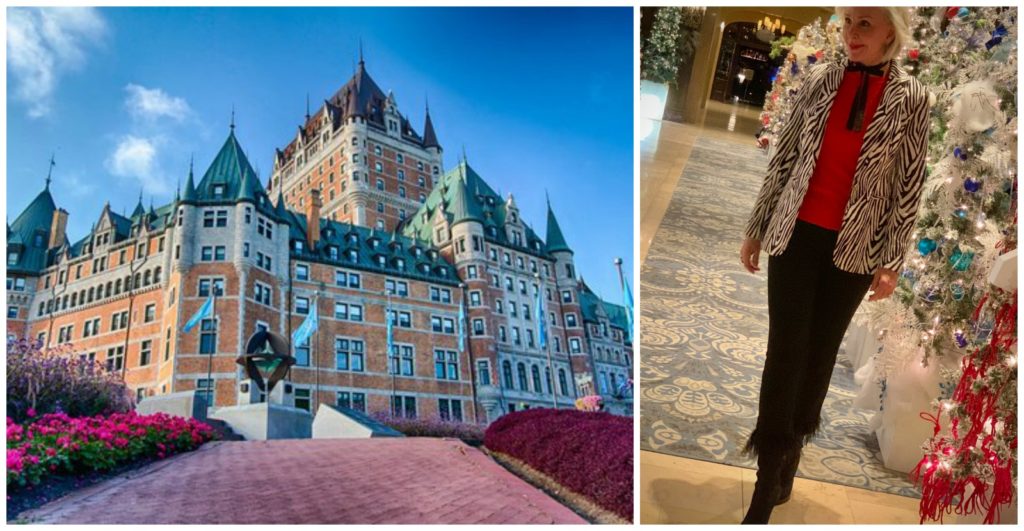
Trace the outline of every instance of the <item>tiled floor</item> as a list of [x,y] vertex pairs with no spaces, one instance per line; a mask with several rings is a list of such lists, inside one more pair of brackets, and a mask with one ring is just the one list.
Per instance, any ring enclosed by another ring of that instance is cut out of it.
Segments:
[[[753,470],[643,451],[640,460],[640,524],[736,524],[741,521],[751,498],[756,477]],[[918,500],[910,498],[799,478],[795,480],[792,500],[774,509],[770,523],[775,524],[918,524]]]
[[[644,451],[641,455],[640,499],[641,523],[734,524],[741,521],[750,499],[756,478],[754,470]],[[650,122],[642,125],[641,130],[647,128],[651,132],[641,141],[640,232],[642,262],[644,260],[697,136],[707,135],[751,145],[758,127],[758,110],[742,104],[732,105],[709,101],[709,111],[703,127],[666,122]],[[771,523],[864,524],[894,523],[918,524],[918,500],[833,484],[797,478],[792,500],[773,511]]]

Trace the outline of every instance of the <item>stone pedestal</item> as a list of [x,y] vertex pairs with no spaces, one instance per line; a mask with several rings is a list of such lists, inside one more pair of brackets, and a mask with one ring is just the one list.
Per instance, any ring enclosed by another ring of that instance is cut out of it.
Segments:
[[224,421],[233,431],[248,440],[295,439],[306,439],[311,438],[313,416],[307,411],[279,404],[267,403],[252,404],[226,407],[219,408],[211,413],[210,418]]

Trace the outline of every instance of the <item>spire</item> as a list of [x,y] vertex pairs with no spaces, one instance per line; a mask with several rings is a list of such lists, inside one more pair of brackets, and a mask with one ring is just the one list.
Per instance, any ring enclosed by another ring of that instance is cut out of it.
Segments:
[[234,104],[232,104],[231,114],[230,129],[231,134],[233,134],[235,127],[235,111]]
[[131,216],[132,219],[140,219],[145,214],[145,210],[143,206],[143,191],[140,187],[140,192],[138,201],[136,206]]
[[51,182],[52,176],[52,170],[55,165],[55,154],[51,152],[51,158],[49,166],[45,185],[45,189],[49,190],[49,186]]
[[429,108],[429,101],[426,104],[426,111],[423,141],[423,148],[429,148],[433,147],[436,148],[441,149],[431,120]]
[[305,116],[307,123],[310,118],[310,109],[309,96],[309,92],[307,92],[306,95],[306,111]]
[[546,238],[547,250],[551,252],[566,251],[572,253],[572,251],[567,244],[551,207],[549,199],[546,191],[547,209],[547,233]]
[[454,192],[450,201],[450,211],[453,216],[451,221],[452,225],[465,221],[476,221],[482,223],[484,217],[477,202],[473,199],[469,197],[465,183],[462,179],[456,179],[454,183]]
[[359,63],[360,67],[364,66],[364,62],[363,47],[362,39],[360,37],[359,44]]
[[193,169],[193,159],[190,155],[189,173],[185,187],[184,194],[182,198],[183,201],[194,201],[196,198],[196,191],[194,182]]
[[285,220],[287,214],[284,201],[283,194],[283,186],[280,186],[278,192],[277,204],[275,206],[275,213],[281,220]]

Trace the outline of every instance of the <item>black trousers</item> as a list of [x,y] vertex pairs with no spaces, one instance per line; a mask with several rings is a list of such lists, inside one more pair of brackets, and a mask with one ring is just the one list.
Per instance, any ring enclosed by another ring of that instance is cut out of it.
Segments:
[[759,397],[759,411],[756,427],[746,445],[746,452],[755,456],[761,451],[783,452],[808,442],[818,429],[821,411],[840,344],[853,316],[871,284],[874,275],[849,273],[838,269],[833,262],[832,255],[839,233],[797,219],[793,235],[785,251],[780,256],[769,256],[768,274],[769,338]]

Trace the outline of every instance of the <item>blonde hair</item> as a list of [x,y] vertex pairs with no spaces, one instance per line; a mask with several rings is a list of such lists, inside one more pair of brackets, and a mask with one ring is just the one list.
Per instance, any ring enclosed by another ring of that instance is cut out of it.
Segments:
[[[910,28],[911,16],[911,8],[900,6],[890,6],[886,7],[880,7],[885,13],[889,22],[892,26],[894,31],[894,37],[892,41],[883,52],[883,60],[888,61],[895,58],[902,52],[904,48],[912,43],[913,39]],[[842,19],[846,10],[855,6],[841,6],[835,8],[835,12]]]

